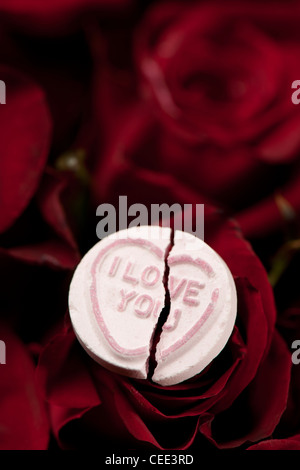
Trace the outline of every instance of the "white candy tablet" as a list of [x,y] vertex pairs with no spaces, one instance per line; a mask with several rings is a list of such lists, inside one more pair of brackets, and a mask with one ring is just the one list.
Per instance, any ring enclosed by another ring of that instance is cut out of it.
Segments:
[[129,376],[137,378],[147,378],[148,363],[154,330],[165,301],[165,291],[163,283],[166,251],[170,243],[170,229],[156,226],[142,226],[120,231],[105,238],[99,242],[87,253],[79,264],[74,274],[70,287],[69,298],[69,308],[71,320],[77,337],[84,348],[95,360],[110,370]]
[[132,377],[143,379],[147,378],[150,353],[152,349],[154,335],[160,333],[157,329],[157,323],[165,303],[164,275],[168,272],[168,295],[171,301],[169,314],[161,332],[156,349],[156,365],[152,378],[154,382],[163,385],[172,385],[183,381],[201,372],[221,351],[230,337],[236,319],[237,301],[235,286],[232,276],[227,266],[217,253],[201,240],[190,234],[179,231],[175,232],[174,243],[166,260],[171,241],[171,229],[154,226],[143,226],[130,228],[109,236],[96,244],[84,257],[76,269],[71,283],[69,297],[69,307],[71,319],[77,337],[84,348],[95,360],[110,370]]
[[201,372],[222,350],[230,337],[235,323],[237,307],[237,298],[235,285],[230,271],[225,263],[216,252],[201,240],[186,232],[175,231],[174,245],[168,257],[169,273],[168,285],[171,304],[168,318],[163,327],[156,353],[157,366],[151,380],[162,385],[172,385],[188,379]]

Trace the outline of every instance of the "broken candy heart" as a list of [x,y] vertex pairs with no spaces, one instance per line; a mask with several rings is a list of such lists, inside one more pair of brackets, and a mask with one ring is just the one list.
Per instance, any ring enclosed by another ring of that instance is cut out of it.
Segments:
[[175,231],[174,244],[167,260],[169,267],[169,278],[170,310],[168,318],[163,327],[156,353],[157,365],[152,380],[162,385],[173,385],[189,378],[202,371],[222,350],[230,337],[235,323],[237,307],[237,300],[235,284],[228,267],[218,254],[201,240],[187,233]]
[[[160,334],[156,350],[156,366],[151,380],[162,385],[170,385],[181,382],[200,372],[222,350],[231,334],[236,316],[236,292],[234,282],[230,272],[223,260],[207,245],[201,240],[185,232],[176,231],[173,244],[170,229],[156,226],[141,226],[121,231],[107,237],[96,244],[84,257],[76,269],[70,286],[69,305],[71,320],[78,339],[86,351],[98,362],[110,370],[132,377],[143,379],[147,378],[149,361],[155,334]],[[164,283],[167,275],[167,295],[170,299],[170,312],[161,332],[157,330],[158,319],[165,305],[166,294]]]
[[146,378],[148,361],[152,339],[159,315],[164,305],[165,293],[163,282],[165,267],[165,255],[170,242],[170,228],[151,227],[150,235],[147,226],[130,228],[111,235],[96,244],[85,256],[77,267],[70,286],[69,303],[70,315],[75,332],[82,345],[94,359],[109,369],[130,376],[138,378]]

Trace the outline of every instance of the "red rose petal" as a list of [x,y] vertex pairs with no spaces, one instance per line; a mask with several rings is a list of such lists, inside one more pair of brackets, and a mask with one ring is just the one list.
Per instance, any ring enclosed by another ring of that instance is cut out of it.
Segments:
[[52,341],[46,346],[40,357],[37,369],[37,377],[46,399],[56,406],[62,406],[70,408],[87,408],[94,407],[100,404],[101,400],[94,386],[93,381],[83,361],[86,354],[79,345],[72,330],[60,334],[54,337]]
[[219,413],[230,406],[234,401],[250,383],[256,375],[262,359],[268,347],[267,341],[268,337],[267,335],[268,331],[267,324],[259,292],[250,285],[248,279],[236,279],[238,298],[238,314],[237,323],[242,330],[245,336],[246,351],[243,359],[232,375],[228,380],[225,387],[221,391],[217,400],[211,407],[214,413]]
[[51,126],[49,114],[43,93],[38,87],[27,78],[15,70],[1,66],[0,71],[1,78],[6,84],[7,95],[5,105],[1,105],[0,112],[1,146],[0,175],[0,195],[1,205],[0,232],[7,230],[26,207],[38,186],[48,155],[50,142]]
[[84,14],[90,14],[110,12],[130,6],[133,0],[54,0],[50,2],[41,2],[38,0],[2,0],[0,8],[1,16],[10,22],[23,28],[27,31],[34,32],[41,34],[64,34],[69,30],[74,30],[80,23]]
[[45,265],[51,268],[62,269],[73,269],[79,261],[79,257],[77,253],[74,253],[74,249],[64,242],[60,240],[50,240],[43,242],[37,243],[33,245],[28,245],[5,250],[1,249],[0,250],[5,256],[10,256],[23,262],[31,264],[41,265]]
[[[43,221],[36,221],[36,225],[32,225],[32,229],[37,233],[30,235],[35,237],[46,230],[46,235],[47,239],[36,240],[32,243],[25,245],[20,245],[22,239],[12,246],[8,248],[0,250],[6,256],[10,256],[23,262],[32,264],[45,265],[58,269],[73,269],[80,259],[78,249],[67,221],[66,217],[61,201],[61,194],[67,185],[67,181],[63,177],[53,170],[47,169],[44,174],[39,188],[36,194],[36,199]],[[27,221],[24,218],[24,222],[23,230],[33,223],[35,223],[35,219]],[[47,227],[40,230],[40,225],[44,220],[47,224]]]
[[273,130],[272,134],[265,139],[259,144],[257,149],[259,157],[263,160],[275,164],[282,163],[288,163],[298,156],[300,145],[300,135],[299,131],[300,123],[300,117],[298,111],[293,117],[293,115],[274,129]]
[[62,191],[67,188],[67,181],[63,177],[53,170],[49,168],[46,172],[41,183],[37,196],[38,202],[43,216],[45,220],[57,233],[63,239],[76,251],[77,250],[77,246],[67,221],[66,219],[66,215],[62,207],[61,200],[60,200]]
[[43,401],[35,386],[34,377],[34,366],[25,347],[15,335],[8,327],[0,324],[0,334],[1,340],[5,342],[6,348],[6,364],[0,365],[0,449],[5,450],[42,450],[47,449],[49,437],[49,423]]
[[[206,222],[206,227],[215,227],[210,232],[206,231],[206,241],[218,252],[228,265],[231,271],[234,275],[242,278],[246,277],[250,283],[260,294],[264,312],[268,325],[268,346],[272,339],[276,317],[276,311],[274,295],[265,270],[260,260],[254,253],[249,243],[244,239],[238,224],[232,219],[228,221],[225,217],[223,221],[218,214],[211,214],[209,221]],[[266,352],[268,351],[268,347],[266,347]]]
[[[113,401],[111,407],[115,408],[118,413],[121,420],[130,433],[136,440],[147,442],[161,449],[168,449],[168,443],[173,442],[173,449],[185,449],[189,447],[193,441],[198,429],[198,419],[194,417],[189,417],[181,416],[172,418],[165,416],[149,403],[127,379],[116,376],[105,370],[100,370],[96,379],[99,387],[101,382],[109,388]],[[175,435],[168,433],[171,425],[172,431],[181,429]],[[166,433],[162,432],[162,429],[166,429]]]
[[230,448],[239,446],[249,441],[255,442],[268,437],[272,434],[279,421],[286,406],[288,393],[290,375],[291,361],[290,354],[285,344],[279,334],[275,332],[271,348],[269,354],[261,365],[255,377],[247,389],[242,393],[231,407],[226,411],[217,415],[208,423],[207,421],[201,428],[201,432],[212,442],[219,448]]
[[297,435],[290,438],[282,439],[276,439],[266,440],[254,445],[249,447],[247,450],[300,450],[300,435]]

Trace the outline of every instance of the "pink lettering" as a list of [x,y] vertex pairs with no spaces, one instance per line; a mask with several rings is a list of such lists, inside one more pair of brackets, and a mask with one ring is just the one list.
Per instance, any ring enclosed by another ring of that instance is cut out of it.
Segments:
[[134,278],[132,275],[133,267],[133,263],[129,262],[128,262],[124,273],[123,276],[123,280],[134,285],[138,284],[138,279]]
[[[155,266],[147,266],[144,270],[142,274],[142,280],[143,284],[147,287],[152,287],[157,283],[160,278],[160,273],[159,269]],[[154,272],[154,276],[153,278],[153,274]]]
[[178,283],[176,287],[175,284],[177,280],[175,280],[175,277],[171,276],[170,275],[169,284],[169,290],[171,299],[174,299],[178,297],[185,286],[187,281],[186,279],[181,279]]
[[115,276],[116,273],[120,263],[121,258],[117,256],[114,259],[114,260],[109,271],[109,276],[111,277]]
[[169,316],[168,321],[164,324],[163,329],[163,330],[172,331],[177,327],[181,313],[181,310],[177,309],[174,310],[173,315]]
[[192,297],[196,297],[199,293],[199,289],[203,289],[205,286],[205,284],[200,284],[200,283],[196,281],[191,280],[189,281],[188,281],[186,289],[184,294],[183,301],[185,303],[192,306],[196,306],[199,305],[199,300],[198,300]]
[[159,300],[157,300],[153,311],[153,315],[156,319],[158,316],[158,315],[162,309],[162,302]]
[[125,292],[122,288],[120,292],[121,296],[121,301],[118,305],[117,307],[118,311],[122,312],[126,310],[128,303],[131,300],[135,297],[136,297],[137,293],[134,291],[133,291],[126,293]]
[[[148,318],[151,313],[153,309],[154,303],[154,302],[151,296],[146,294],[143,294],[138,297],[135,302],[135,309],[134,309],[136,314],[144,318]],[[146,309],[145,307],[146,304]]]

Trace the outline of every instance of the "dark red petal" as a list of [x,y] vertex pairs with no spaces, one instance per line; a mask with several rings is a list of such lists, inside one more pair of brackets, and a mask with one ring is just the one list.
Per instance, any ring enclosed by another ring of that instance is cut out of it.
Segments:
[[43,93],[36,84],[32,83],[29,79],[15,70],[1,66],[0,70],[1,78],[6,84],[7,95],[5,105],[1,105],[0,114],[1,149],[0,170],[0,197],[1,203],[0,232],[7,230],[26,207],[36,190],[44,168],[48,155],[50,143],[51,129],[50,117]]
[[124,425],[132,437],[139,441],[143,441],[151,444],[161,449],[166,449],[171,446],[174,449],[184,449],[189,447],[194,440],[198,427],[198,418],[181,416],[176,418],[164,416],[143,397],[130,382],[127,378],[119,377],[103,369],[98,369],[98,373],[94,378],[97,382],[100,389],[109,389],[110,393],[110,409],[115,409]]
[[72,330],[60,334],[54,337],[52,341],[47,345],[41,355],[37,368],[37,379],[41,386],[46,399],[52,404],[56,406],[62,406],[70,408],[84,409],[97,406],[102,402],[96,390],[92,379],[84,362],[86,354],[77,341]]
[[228,410],[215,416],[209,423],[205,423],[201,428],[201,432],[212,442],[220,448],[230,448],[239,446],[249,441],[255,442],[267,438],[272,434],[278,423],[286,407],[290,377],[291,359],[290,354],[285,344],[279,334],[275,332],[269,355],[261,365],[254,379],[244,392],[238,398]]
[[224,388],[220,393],[217,402],[212,404],[212,410],[216,414],[231,406],[234,401],[250,383],[256,375],[262,359],[268,348],[267,340],[268,336],[268,327],[259,292],[251,285],[247,279],[236,279],[236,284],[238,296],[238,301],[237,324],[242,333],[246,347],[246,351],[243,359],[227,382]]
[[273,334],[276,317],[276,310],[273,292],[264,267],[259,259],[255,254],[250,244],[244,238],[239,226],[233,219],[229,220],[224,217],[222,223],[222,217],[216,213],[211,215],[205,221],[207,229],[206,232],[206,241],[218,252],[228,265],[231,271],[234,275],[242,278],[246,277],[254,288],[260,293],[264,311],[268,324],[268,344],[270,344]]
[[[66,189],[68,180],[55,171],[50,169],[46,169],[34,200],[37,204],[40,214],[35,214],[30,218],[25,218],[29,214],[24,214],[21,227],[11,227],[17,237],[15,242],[11,243],[12,237],[5,234],[7,239],[9,239],[9,246],[0,250],[5,255],[30,264],[45,265],[57,269],[73,269],[80,260],[79,252],[68,223],[64,209],[61,202],[62,192]],[[27,244],[22,245],[23,239],[18,233],[26,237],[26,231],[30,231]],[[22,222],[19,218],[17,222]]]
[[254,445],[249,447],[247,450],[300,450],[300,435],[298,435],[290,438],[282,439],[276,439],[266,440]]
[[293,115],[284,122],[279,125],[269,136],[260,143],[257,149],[259,157],[263,160],[270,163],[275,164],[283,162],[284,163],[288,163],[297,157],[298,155],[300,144],[299,128],[300,122],[300,117],[298,112],[293,117]]
[[6,364],[0,365],[0,449],[5,450],[42,450],[47,449],[49,437],[49,423],[44,404],[40,394],[37,389],[34,379],[34,365],[25,347],[10,329],[1,323],[0,328],[0,339],[6,343]]
[[40,2],[37,0],[11,0],[13,1],[5,0],[1,2],[0,10],[1,15],[7,21],[22,28],[27,31],[33,32],[45,35],[64,34],[68,31],[78,28],[82,21],[83,16],[89,14],[114,12],[114,11],[131,5],[133,0],[54,0],[50,2]]
[[23,262],[31,264],[44,265],[57,269],[73,269],[79,261],[79,257],[69,245],[62,241],[53,239],[48,241],[37,243],[33,245],[28,245],[5,250],[1,249],[0,250],[5,256],[10,256]]
[[67,221],[66,216],[61,203],[61,195],[63,190],[66,189],[68,181],[62,177],[59,173],[49,168],[46,170],[37,194],[37,198],[40,209],[44,219],[55,231],[57,235],[67,242],[76,252],[77,246]]

